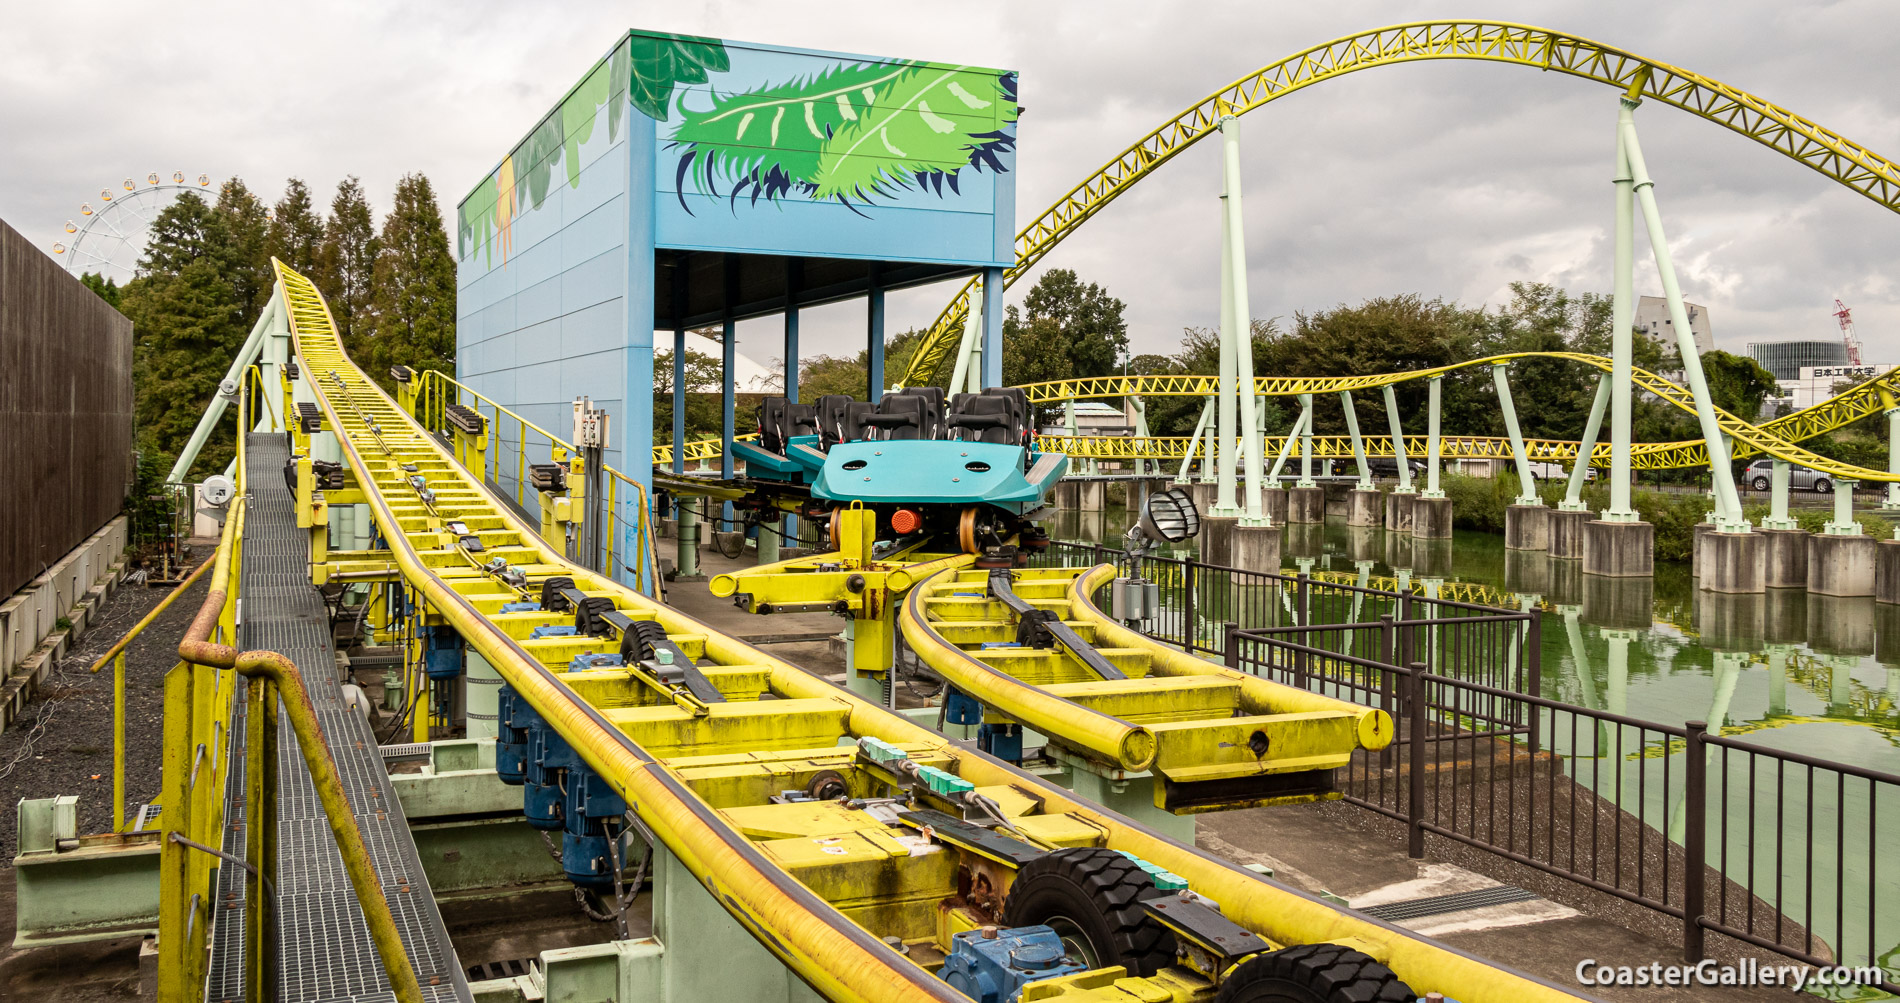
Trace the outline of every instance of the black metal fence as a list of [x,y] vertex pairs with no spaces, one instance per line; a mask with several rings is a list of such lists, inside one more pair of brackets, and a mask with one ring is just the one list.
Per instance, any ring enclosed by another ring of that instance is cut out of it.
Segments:
[[[1345,800],[1407,823],[1410,854],[1422,857],[1427,832],[1463,843],[1679,919],[1686,958],[1702,959],[1709,930],[1812,965],[1886,966],[1882,989],[1900,993],[1895,963],[1900,920],[1880,909],[1900,896],[1900,862],[1881,875],[1880,855],[1900,849],[1900,838],[1884,827],[1900,823],[1900,777],[1709,734],[1703,721],[1671,726],[1569,705],[1531,693],[1431,671],[1426,661],[1396,662],[1335,653],[1294,640],[1288,632],[1236,630],[1229,637],[1227,663],[1239,670],[1387,709],[1395,719],[1396,739],[1387,749],[1357,755],[1335,780]],[[1385,623],[1386,637],[1396,637],[1402,628]]]
[[1094,544],[1057,543],[1033,562],[1047,567],[1105,563],[1160,584],[1162,608],[1148,635],[1275,681],[1384,709],[1394,717],[1397,738],[1386,749],[1359,753],[1335,780],[1344,800],[1406,823],[1410,854],[1422,857],[1429,832],[1661,913],[1681,923],[1685,956],[1700,961],[1709,930],[1813,966],[1885,967],[1880,989],[1900,994],[1900,863],[1881,865],[1881,854],[1899,856],[1900,777],[1707,733],[1704,721],[1670,725],[1566,704],[1541,695],[1539,614],[1171,558],[1134,557]]

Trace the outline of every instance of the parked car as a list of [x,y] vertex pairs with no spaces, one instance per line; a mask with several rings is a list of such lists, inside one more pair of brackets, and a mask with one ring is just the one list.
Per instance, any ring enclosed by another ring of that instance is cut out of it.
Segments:
[[[1366,459],[1368,473],[1375,478],[1396,478],[1398,474],[1398,462],[1396,457],[1371,456]],[[1408,466],[1414,476],[1424,475],[1426,465],[1423,461],[1408,457]],[[1349,460],[1344,463],[1348,470],[1356,473],[1356,466]]]
[[[1795,465],[1790,468],[1790,489],[1808,489],[1818,493],[1827,494],[1833,491],[1834,485],[1829,475],[1806,467]],[[1774,461],[1770,459],[1759,459],[1750,464],[1744,471],[1742,480],[1745,485],[1759,491],[1768,491],[1772,488],[1773,467]]]

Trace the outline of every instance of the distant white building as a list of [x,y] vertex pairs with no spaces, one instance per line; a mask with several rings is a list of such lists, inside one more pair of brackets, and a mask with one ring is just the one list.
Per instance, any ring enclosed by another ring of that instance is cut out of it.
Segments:
[[[1634,317],[1635,326],[1669,349],[1677,347],[1677,337],[1665,298],[1645,295],[1639,298]],[[1684,303],[1698,355],[1714,350],[1715,344],[1707,309],[1698,304]]]
[[1889,372],[1896,367],[1892,364],[1858,365],[1800,366],[1798,379],[1777,381],[1780,391],[1780,399],[1774,402],[1780,412],[1800,410],[1822,402],[1833,396],[1833,386],[1845,382],[1858,383]]
[[[1078,436],[1130,436],[1133,432],[1133,421],[1123,410],[1101,402],[1077,402],[1074,407]],[[1063,408],[1056,406],[1045,410],[1045,423],[1041,430],[1042,435],[1067,435],[1067,430]]]

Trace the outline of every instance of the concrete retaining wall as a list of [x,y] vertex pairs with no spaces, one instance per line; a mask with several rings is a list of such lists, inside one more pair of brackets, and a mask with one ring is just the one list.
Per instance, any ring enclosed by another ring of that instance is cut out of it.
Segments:
[[[129,523],[120,515],[0,604],[0,665],[6,668],[6,680],[0,688],[0,731],[11,724],[56,663],[85,632],[94,614],[118,583],[124,569],[123,554],[129,542]],[[70,621],[70,627],[60,628],[57,622],[63,617]]]

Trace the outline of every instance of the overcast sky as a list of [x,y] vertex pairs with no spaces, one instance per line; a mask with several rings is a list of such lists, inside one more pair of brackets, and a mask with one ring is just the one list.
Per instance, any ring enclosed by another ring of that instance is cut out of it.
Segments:
[[[1021,72],[1018,227],[1142,134],[1232,79],[1315,43],[1385,24],[1450,16],[1511,18],[1583,36],[1723,80],[1812,119],[1887,156],[1900,156],[1900,74],[1892,63],[1900,6],[1876,2],[1639,2],[1279,3],[1042,2],[872,5],[705,0],[699,3],[463,3],[186,4],[10,3],[0,41],[0,216],[44,249],[99,187],[153,171],[239,175],[273,202],[287,176],[305,178],[325,203],[341,175],[361,175],[381,216],[400,173],[427,172],[448,210],[628,27],[1013,68]],[[1270,318],[1396,292],[1499,305],[1514,279],[1549,281],[1577,291],[1608,291],[1615,91],[1577,78],[1494,64],[1447,61],[1372,69],[1278,100],[1243,120],[1247,239],[1253,314]],[[1734,133],[1664,106],[1647,106],[1637,117],[1687,298],[1708,307],[1719,347],[1741,352],[1747,341],[1838,337],[1831,306],[1837,295],[1852,307],[1870,362],[1900,362],[1900,288],[1887,273],[1900,248],[1900,218],[1862,197]],[[1219,145],[1207,141],[1137,186],[1043,261],[1100,283],[1126,302],[1135,351],[1173,351],[1184,327],[1218,320]],[[806,314],[806,351],[840,353],[862,347],[862,307],[850,303]],[[891,298],[891,331],[930,322],[953,287],[937,286]],[[776,321],[745,325],[741,349],[762,361],[778,355]],[[1661,291],[1644,256],[1638,290]]]

